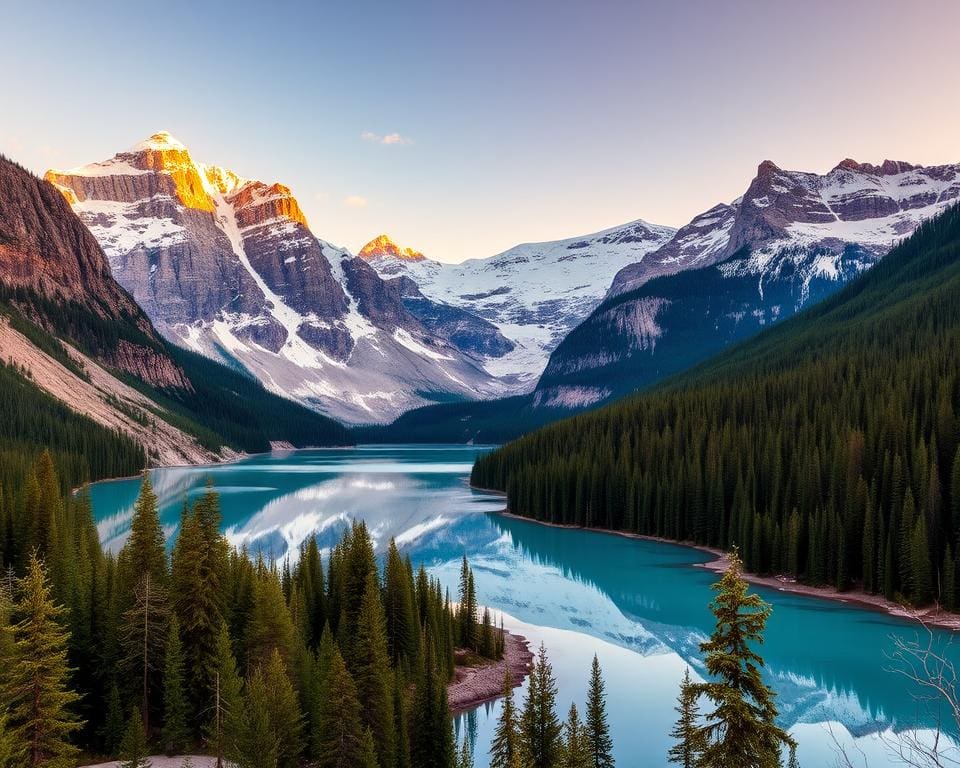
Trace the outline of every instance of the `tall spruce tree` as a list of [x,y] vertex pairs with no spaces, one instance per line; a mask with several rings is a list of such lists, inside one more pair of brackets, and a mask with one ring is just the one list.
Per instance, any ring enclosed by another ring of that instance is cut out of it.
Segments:
[[692,685],[693,694],[706,696],[715,706],[706,716],[706,722],[698,729],[706,743],[697,768],[728,768],[735,765],[744,768],[781,768],[781,748],[793,746],[793,739],[775,723],[777,712],[773,693],[762,680],[763,660],[751,646],[762,642],[764,627],[772,609],[757,594],[748,594],[748,584],[742,577],[742,563],[735,549],[730,556],[728,568],[718,583],[712,586],[717,595],[710,607],[716,619],[716,627],[709,640],[701,644],[707,670],[712,680]]
[[53,601],[43,561],[35,553],[30,556],[27,572],[18,583],[18,598],[14,604],[12,632],[15,662],[3,671],[2,699],[6,702],[13,737],[24,749],[23,765],[30,768],[72,766],[79,751],[68,739],[82,726],[71,710],[80,697],[69,688],[70,669],[67,662],[68,632],[59,624],[65,610]]
[[239,768],[277,768],[279,751],[281,747],[276,732],[271,724],[268,686],[262,672],[258,667],[253,673],[247,683],[242,700],[243,713],[237,741],[232,754],[232,762]]
[[139,708],[134,708],[128,720],[126,730],[120,746],[120,757],[119,768],[151,768],[151,763],[148,758],[149,750],[147,736]]
[[277,762],[280,768],[295,768],[303,751],[303,718],[297,693],[292,684],[282,657],[279,650],[275,648],[267,665],[263,672],[263,679],[266,691],[266,703],[271,731],[278,745],[277,754]]
[[490,768],[511,768],[519,757],[521,749],[517,717],[514,700],[513,682],[508,666],[504,672],[503,691],[501,702],[501,711],[495,728],[490,750]]
[[557,717],[556,706],[557,687],[553,674],[552,667],[547,657],[545,646],[541,644],[530,675],[521,723],[520,730],[524,756],[529,763],[530,768],[553,768],[560,757],[562,727]]
[[595,768],[613,768],[615,762],[612,753],[613,747],[607,718],[605,686],[598,658],[595,653],[592,663],[588,692],[586,712],[586,737],[591,756],[591,765]]
[[363,765],[365,735],[361,719],[361,704],[357,696],[356,688],[339,651],[334,649],[331,660],[314,737],[316,741],[316,761],[318,768],[353,768]]
[[699,715],[698,696],[691,679],[688,667],[684,673],[675,710],[678,714],[678,718],[670,736],[676,742],[668,752],[668,760],[685,768],[695,768],[706,745],[704,734],[699,727]]
[[184,686],[184,674],[182,648],[179,633],[179,625],[175,616],[170,617],[167,639],[165,646],[163,683],[163,724],[161,734],[162,746],[168,755],[177,754],[185,748],[189,740],[189,729],[187,723],[188,712]]
[[564,725],[564,739],[561,759],[559,763],[560,768],[591,768],[594,764],[589,741],[575,704],[571,704],[566,723]]
[[453,768],[456,758],[454,740],[447,697],[446,687],[438,669],[430,638],[425,643],[427,649],[420,673],[417,680],[411,727],[411,756],[413,765],[419,768]]
[[386,636],[384,629],[386,621],[380,599],[380,591],[375,574],[371,572],[367,577],[366,587],[362,598],[353,647],[352,663],[350,667],[360,701],[363,702],[362,717],[364,725],[372,731],[380,765],[388,766],[395,762],[395,736],[394,732],[391,677]]

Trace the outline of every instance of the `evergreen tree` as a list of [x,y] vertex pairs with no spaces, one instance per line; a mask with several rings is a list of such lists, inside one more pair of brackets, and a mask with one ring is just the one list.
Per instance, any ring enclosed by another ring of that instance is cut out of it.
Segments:
[[575,704],[571,704],[567,720],[564,726],[564,740],[561,759],[559,764],[560,768],[591,768],[594,764],[589,742]]
[[362,718],[365,726],[372,731],[377,750],[378,759],[381,765],[392,765],[395,759],[395,739],[391,693],[391,677],[386,637],[384,630],[386,622],[380,600],[380,593],[375,574],[371,572],[368,576],[357,622],[357,630],[353,645],[351,672],[357,689],[357,694],[362,704]]
[[596,768],[612,768],[615,764],[612,754],[612,742],[607,721],[605,687],[598,659],[594,654],[591,671],[588,693],[586,716],[586,737],[591,756],[591,767]]
[[417,682],[416,687],[411,728],[411,757],[413,765],[419,768],[453,768],[456,759],[454,739],[447,698],[446,687],[439,675],[430,639],[426,639],[427,650]]
[[334,650],[321,704],[315,736],[316,742],[316,759],[318,768],[352,768],[363,765],[365,746],[365,735],[361,720],[360,704],[354,683],[338,650]]
[[266,691],[266,703],[271,731],[278,746],[276,760],[280,768],[295,768],[303,749],[303,739],[302,735],[303,719],[297,694],[292,684],[282,657],[276,647],[263,674],[263,679]]
[[123,650],[121,667],[127,679],[135,681],[131,688],[132,695],[140,702],[141,714],[145,731],[149,731],[152,691],[161,684],[163,646],[167,630],[168,614],[166,593],[149,570],[143,570],[135,590],[130,607],[125,611],[121,626],[121,643]]
[[670,735],[677,743],[668,750],[668,760],[685,768],[696,768],[706,745],[703,732],[699,728],[699,716],[698,696],[690,677],[689,668],[686,668],[682,682],[676,710],[678,717],[675,726]]
[[750,645],[763,642],[763,631],[771,609],[757,594],[748,594],[748,585],[742,577],[742,566],[738,553],[734,549],[727,570],[713,588],[717,594],[710,607],[716,618],[716,629],[709,640],[701,644],[707,670],[714,680],[690,686],[695,696],[705,695],[715,706],[706,716],[706,723],[698,729],[706,743],[697,768],[728,768],[735,765],[744,768],[780,768],[780,747],[793,745],[793,739],[775,724],[777,713],[773,693],[762,681],[763,660]]
[[125,726],[123,712],[119,690],[117,684],[112,684],[109,691],[105,716],[99,734],[107,754],[115,754],[119,748],[125,732]]
[[184,689],[182,648],[179,633],[179,625],[175,616],[171,616],[169,624],[165,651],[163,685],[163,708],[164,716],[161,737],[164,750],[169,754],[176,754],[185,748],[189,739],[189,729],[187,723],[187,703]]
[[524,755],[531,768],[553,768],[558,760],[562,744],[561,740],[562,728],[556,713],[556,703],[557,687],[553,676],[552,667],[547,658],[545,647],[542,643],[531,671],[520,729]]
[[277,768],[280,745],[276,732],[271,725],[268,688],[262,670],[256,669],[248,682],[242,701],[243,712],[237,741],[231,757],[238,768]]
[[217,767],[221,768],[224,758],[235,755],[237,747],[241,744],[244,725],[244,705],[242,693],[242,682],[237,669],[226,624],[222,622],[216,636],[211,675],[211,690],[207,697],[211,703],[209,719],[205,731],[207,742],[217,758]]
[[490,768],[512,768],[520,753],[520,736],[518,730],[517,715],[515,709],[512,677],[508,666],[504,673],[503,692],[501,703],[501,710],[494,733],[490,751]]
[[218,663],[218,636],[225,618],[225,576],[228,562],[226,542],[219,533],[219,512],[216,494],[209,490],[191,510],[184,510],[176,543],[173,552],[170,582],[173,607],[179,622],[185,662],[186,678],[189,683],[188,695],[195,716],[210,711],[212,704],[211,696],[215,690],[214,679]]
[[253,587],[253,598],[250,619],[246,629],[246,662],[248,667],[253,668],[266,665],[275,649],[282,655],[285,664],[289,666],[295,654],[296,642],[296,633],[290,613],[285,602],[280,583],[275,573],[267,569],[262,560],[258,561]]
[[128,721],[125,733],[120,746],[120,761],[119,768],[150,768],[151,763],[148,759],[149,750],[146,733],[141,715],[138,709],[134,708]]
[[68,633],[60,626],[59,621],[64,612],[62,607],[54,603],[43,563],[35,553],[30,556],[27,573],[18,583],[19,598],[15,604],[13,618],[14,663],[5,670],[2,692],[15,740],[25,746],[24,766],[55,768],[72,765],[79,751],[67,739],[82,725],[70,709],[80,699],[68,686],[70,671],[67,664]]

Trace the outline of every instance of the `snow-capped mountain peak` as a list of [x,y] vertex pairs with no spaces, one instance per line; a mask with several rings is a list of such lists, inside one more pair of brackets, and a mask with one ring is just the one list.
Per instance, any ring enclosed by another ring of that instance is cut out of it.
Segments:
[[387,234],[381,234],[363,246],[358,253],[359,257],[371,262],[380,259],[394,259],[405,262],[426,260],[424,254],[409,247],[401,248]]
[[49,171],[45,177],[61,191],[107,252],[115,278],[130,291],[163,333],[179,344],[246,369],[270,388],[349,422],[384,421],[434,398],[492,396],[502,393],[504,387],[457,347],[429,330],[405,308],[400,287],[383,281],[366,262],[315,237],[291,189],[282,184],[249,179],[223,167],[196,162],[182,143],[162,131],[107,160],[66,171]]
[[556,241],[524,243],[488,258],[471,259],[460,264],[443,263],[426,258],[410,259],[390,253],[379,244],[380,237],[364,247],[371,265],[385,278],[405,277],[413,281],[425,297],[442,304],[458,307],[493,324],[510,345],[495,345],[496,354],[487,355],[484,363],[486,370],[498,377],[518,382],[517,392],[529,389],[539,375],[550,353],[563,337],[599,303],[616,272],[624,265],[642,260],[672,237],[675,229],[638,220],[590,234]]

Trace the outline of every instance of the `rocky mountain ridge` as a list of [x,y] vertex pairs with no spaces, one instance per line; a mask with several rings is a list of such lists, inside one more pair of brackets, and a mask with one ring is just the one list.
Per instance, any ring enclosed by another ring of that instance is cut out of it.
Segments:
[[481,351],[486,371],[503,380],[517,383],[512,392],[530,391],[553,348],[600,302],[618,269],[637,261],[667,242],[676,230],[639,220],[591,234],[556,241],[521,244],[495,256],[452,264],[426,258],[410,259],[395,255],[390,248],[372,247],[381,237],[365,247],[368,262],[386,279],[408,277],[426,299],[464,311],[493,325],[508,344],[496,343]]
[[879,165],[863,164],[847,159],[824,175],[784,170],[765,160],[743,196],[729,204],[720,204],[694,218],[659,249],[617,272],[605,301],[556,348],[538,383],[534,403],[553,407],[582,408],[640,388],[687,367],[834,292],[847,281],[878,261],[893,245],[960,197],[960,164],[925,167],[889,160]]
[[167,133],[159,133],[108,160],[65,171],[48,171],[46,178],[58,187],[107,252],[115,278],[131,292],[163,334],[180,345],[247,370],[272,390],[353,424],[380,421],[435,399],[495,396],[505,390],[472,356],[429,329],[406,308],[400,286],[383,280],[367,262],[314,236],[294,196],[286,186],[247,179],[225,168],[196,162],[182,144]]

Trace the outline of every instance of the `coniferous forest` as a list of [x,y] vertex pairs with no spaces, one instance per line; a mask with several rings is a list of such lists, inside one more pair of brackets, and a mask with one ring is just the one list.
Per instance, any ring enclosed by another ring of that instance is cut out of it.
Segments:
[[827,301],[657,389],[535,432],[478,460],[471,479],[475,486],[506,491],[512,512],[547,522],[614,529],[727,548],[739,545],[748,571],[789,575],[809,584],[852,587],[921,605],[937,600],[951,611],[960,608],[957,565],[960,530],[960,384],[956,362],[960,357],[960,208],[954,207],[921,227],[874,268]]
[[174,755],[198,747],[240,766],[294,766],[305,760],[320,766],[454,766],[455,747],[445,688],[454,671],[454,648],[466,648],[483,659],[500,657],[504,635],[476,605],[472,573],[464,560],[460,610],[422,568],[417,571],[391,542],[381,571],[364,524],[353,525],[323,563],[315,539],[308,541],[293,568],[231,549],[220,531],[219,496],[211,489],[183,511],[172,552],[168,554],[149,477],[145,478],[134,512],[129,540],[116,557],[101,550],[87,494],[65,497],[53,457],[44,451],[19,482],[0,495],[0,555],[4,576],[0,589],[0,684],[4,706],[0,764],[8,766],[73,765],[80,753],[142,759],[153,746]]

